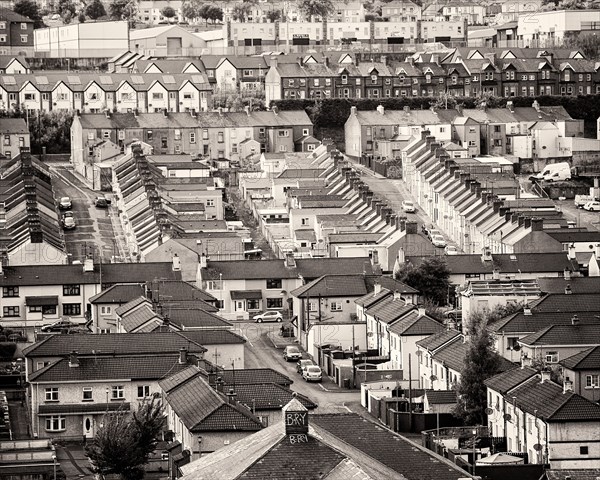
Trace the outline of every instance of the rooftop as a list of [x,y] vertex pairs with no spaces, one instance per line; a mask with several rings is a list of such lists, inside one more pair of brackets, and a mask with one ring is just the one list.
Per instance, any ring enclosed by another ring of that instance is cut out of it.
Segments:
[[597,324],[580,324],[578,325],[552,325],[532,334],[520,339],[519,343],[529,346],[538,346],[545,345],[549,346],[564,345],[568,345],[591,346],[600,345],[600,329]]
[[519,385],[538,374],[538,370],[528,367],[517,367],[505,371],[483,381],[487,387],[504,395]]
[[600,346],[596,346],[564,359],[560,363],[563,367],[572,370],[600,370]]
[[290,292],[294,296],[299,298],[334,297],[357,297],[366,294],[365,278],[363,275],[355,274],[353,275],[324,275]]

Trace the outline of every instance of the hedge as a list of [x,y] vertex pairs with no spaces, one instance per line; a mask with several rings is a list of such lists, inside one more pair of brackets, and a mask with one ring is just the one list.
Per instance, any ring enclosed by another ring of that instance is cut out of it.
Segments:
[[[431,104],[439,101],[438,97],[402,97],[398,98],[370,99],[330,99],[316,100],[302,99],[273,101],[272,104],[277,106],[281,110],[305,110],[308,114],[316,128],[331,127],[342,128],[350,114],[350,108],[355,105],[358,110],[375,110],[378,105],[383,105],[386,109],[395,110],[401,110],[405,106],[415,109],[428,109]],[[534,100],[537,100],[540,106],[563,106],[572,117],[584,120],[588,131],[596,131],[596,122],[600,114],[600,95],[588,95],[584,96],[550,96],[528,97],[492,97],[485,100],[489,108],[505,107],[508,100],[512,101],[515,107],[531,107]],[[467,108],[474,108],[481,99],[470,97],[452,97],[450,101]]]

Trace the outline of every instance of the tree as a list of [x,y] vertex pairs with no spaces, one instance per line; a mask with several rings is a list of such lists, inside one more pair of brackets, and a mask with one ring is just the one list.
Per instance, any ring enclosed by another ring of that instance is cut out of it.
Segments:
[[93,20],[95,20],[101,17],[106,16],[106,11],[104,6],[100,0],[94,0],[87,5],[85,12],[87,16]]
[[252,9],[252,4],[245,2],[243,3],[239,3],[235,5],[232,11],[232,15],[234,19],[241,22],[245,22],[247,17]]
[[457,387],[458,401],[454,414],[462,418],[467,425],[486,425],[487,388],[484,381],[498,372],[500,359],[493,347],[493,339],[487,328],[487,324],[489,319],[486,313],[478,312],[470,317],[469,341],[459,382]]
[[136,2],[132,0],[114,0],[109,6],[109,12],[111,19],[116,20],[127,20],[135,16],[137,11]]
[[70,0],[59,0],[57,7],[57,13],[61,15],[61,18],[65,16],[66,12],[70,12],[71,16],[74,16],[76,12],[76,7],[74,3]]
[[325,18],[329,16],[335,9],[333,2],[330,0],[301,0],[299,5],[299,9],[309,18],[316,17]]
[[596,60],[600,58],[600,38],[596,35],[591,35],[579,34],[579,35],[565,39],[563,47],[568,48],[575,48],[581,50],[587,58]]
[[412,287],[418,290],[422,296],[437,305],[446,305],[448,294],[450,287],[449,277],[450,273],[446,264],[440,257],[428,257],[421,262],[417,267],[409,263],[402,265],[394,272],[395,278]]
[[211,5],[208,10],[208,19],[212,20],[214,24],[217,21],[222,21],[223,19],[223,11],[220,7],[212,5]]
[[183,17],[190,20],[193,20],[199,17],[198,10],[198,9],[195,3],[188,1],[184,3],[183,2],[181,9]]
[[86,446],[86,453],[93,464],[95,472],[103,475],[112,474],[120,475],[123,480],[141,480],[144,476],[144,465],[148,462],[149,456],[155,449],[165,422],[163,408],[157,394],[150,399],[141,403],[136,411],[130,416],[121,411],[105,415],[103,426],[99,429],[92,442]]
[[282,14],[281,10],[269,10],[266,15],[266,17],[269,21],[273,23],[281,19],[282,15]]
[[35,153],[42,153],[42,147],[46,147],[47,153],[70,153],[70,132],[74,114],[58,111],[43,112],[41,111],[29,117],[29,127],[31,143],[31,150]]
[[19,0],[14,4],[13,11],[34,21],[34,29],[45,27],[42,17],[36,2],[29,0]]
[[80,23],[84,23],[86,21],[86,17],[84,13],[82,12],[80,12],[78,16],[78,22]]
[[165,6],[161,11],[161,15],[166,18],[167,18],[169,22],[176,16],[176,11],[170,6]]

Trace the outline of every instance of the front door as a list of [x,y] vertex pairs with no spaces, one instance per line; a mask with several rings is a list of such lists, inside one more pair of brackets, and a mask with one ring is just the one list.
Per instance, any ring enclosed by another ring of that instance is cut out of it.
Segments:
[[92,415],[84,415],[83,418],[83,434],[85,438],[93,438],[94,434],[94,419]]
[[244,304],[244,302],[239,300],[237,301],[236,302],[236,311],[245,311]]

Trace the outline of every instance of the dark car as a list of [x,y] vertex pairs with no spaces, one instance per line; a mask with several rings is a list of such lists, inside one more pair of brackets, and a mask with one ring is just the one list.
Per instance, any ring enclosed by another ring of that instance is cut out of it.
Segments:
[[97,208],[108,208],[110,204],[110,201],[104,197],[100,196],[98,198],[97,196],[94,202],[94,203]]

